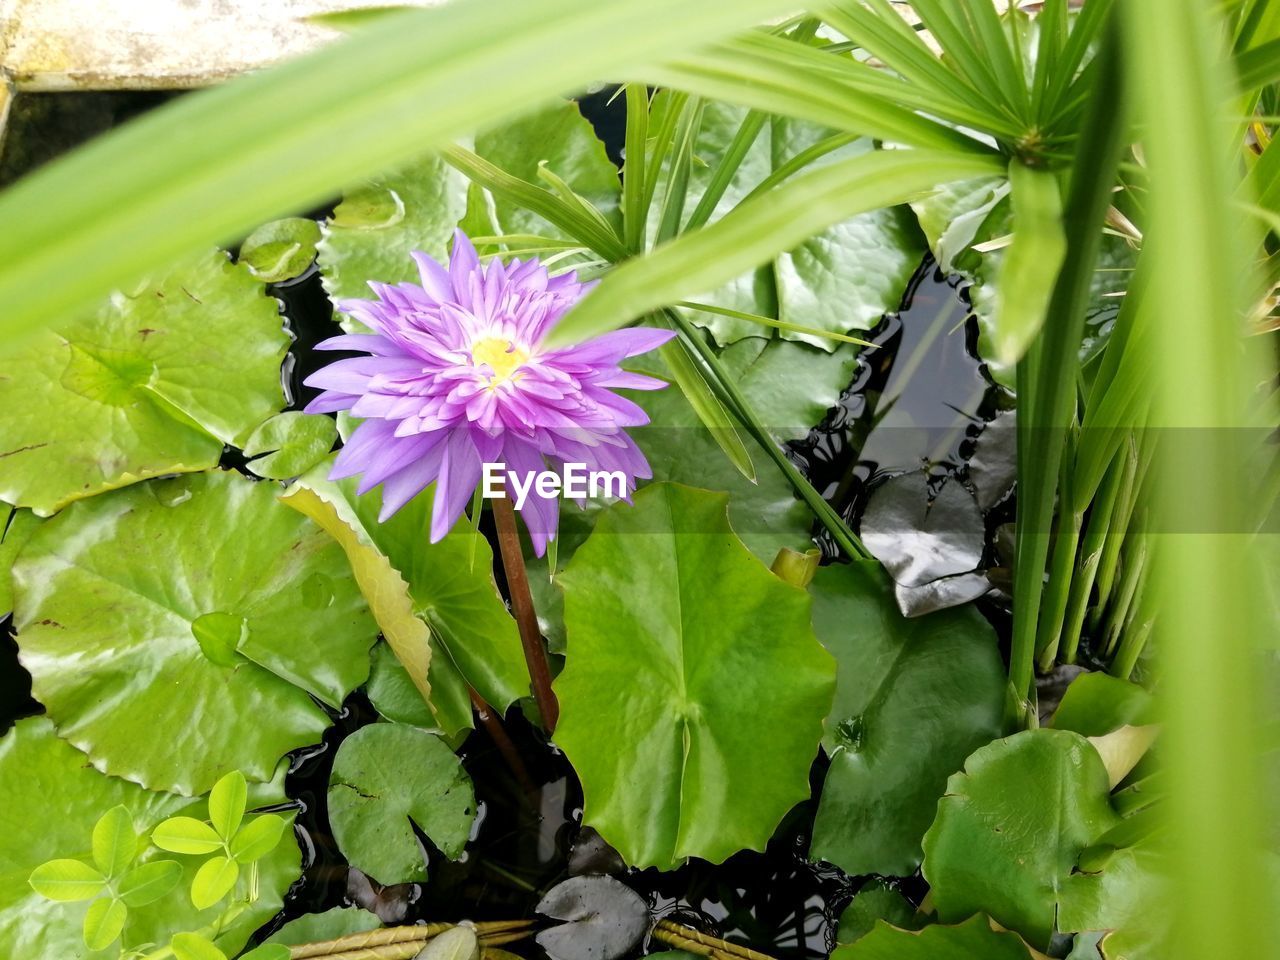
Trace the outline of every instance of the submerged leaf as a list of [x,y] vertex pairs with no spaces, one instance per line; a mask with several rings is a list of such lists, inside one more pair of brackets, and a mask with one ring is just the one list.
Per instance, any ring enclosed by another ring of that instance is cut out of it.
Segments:
[[252,232],[240,246],[239,261],[247,266],[254,276],[267,283],[278,283],[298,277],[305,272],[315,258],[320,235],[319,225],[313,219],[293,217],[267,223]]
[[[316,740],[331,721],[312,697],[336,707],[366,676],[374,628],[341,552],[318,527],[277,503],[273,488],[225,472],[141,484],[74,504],[36,531],[14,569],[20,658],[33,677],[33,690],[68,740],[84,749],[107,772],[180,793],[202,793],[231,770],[256,779],[268,779],[283,753]],[[233,659],[208,655],[195,626],[213,612],[244,623],[247,633]]]
[[853,943],[869,934],[879,920],[901,929],[916,930],[924,925],[924,919],[896,888],[883,879],[871,879],[861,887],[838,919],[837,942],[843,945]]
[[476,811],[471,783],[457,758],[439,736],[411,727],[395,724],[379,723],[361,728],[342,742],[335,759],[328,792],[329,816],[335,839],[348,862],[386,884],[426,879],[425,863],[412,827],[417,826],[450,859],[460,856]]
[[270,479],[288,479],[303,474],[327,455],[337,439],[337,430],[333,418],[320,415],[310,415],[297,411],[287,411],[269,419],[259,426],[244,444],[243,453],[252,459],[245,465],[253,474]]
[[921,843],[951,774],[958,770],[972,751],[1000,733],[1005,679],[994,630],[974,607],[946,611],[908,620],[897,611],[888,581],[876,563],[821,567],[811,588],[815,631],[838,661],[836,700],[827,721],[824,745],[831,758],[814,825],[811,856],[829,861],[850,874],[908,875],[920,864]]
[[222,251],[212,251],[161,273],[135,291],[115,294],[96,311],[0,350],[0,410],[0,499],[47,516],[73,501],[157,475],[204,470],[216,466],[225,443],[240,444],[259,423],[283,406],[280,368],[288,343],[274,302],[244,268],[231,265]]
[[623,883],[608,876],[578,876],[558,884],[545,895],[536,907],[537,913],[566,922],[537,933],[536,941],[553,960],[615,960],[630,952],[639,942],[649,927],[649,912],[645,900]]
[[928,925],[918,932],[899,929],[884,923],[877,924],[873,930],[855,943],[837,948],[832,955],[832,960],[1044,960],[1043,955],[1033,954],[1018,934],[996,929],[984,916],[975,916],[958,926]]
[[290,921],[269,937],[266,942],[270,944],[299,945],[334,939],[350,934],[373,930],[381,925],[379,918],[366,910],[349,907],[334,907],[319,913],[310,913]]
[[[593,533],[561,575],[570,657],[555,686],[563,710],[555,741],[566,751],[585,788],[585,819],[633,865],[673,866],[692,855],[718,862],[742,848],[761,849],[785,812],[808,793],[808,771],[832,697],[835,667],[813,636],[806,594],[774,577],[736,538],[726,516],[727,496],[660,482],[638,492],[633,505],[618,504],[603,512]],[[723,682],[725,662],[733,662],[733,684]]]

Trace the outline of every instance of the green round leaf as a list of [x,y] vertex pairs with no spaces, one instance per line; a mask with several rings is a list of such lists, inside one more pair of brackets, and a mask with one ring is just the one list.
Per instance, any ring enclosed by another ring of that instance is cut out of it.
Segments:
[[[366,677],[374,629],[341,552],[322,531],[276,501],[274,487],[220,472],[143,484],[75,504],[44,525],[30,540],[13,572],[19,600],[18,630],[21,661],[33,675],[33,690],[67,739],[83,749],[106,771],[180,793],[200,794],[228,771],[241,770],[254,779],[268,779],[284,752],[317,740],[330,721],[311,696],[335,706]],[[211,613],[242,621],[246,632],[230,667],[223,656],[210,658],[199,641],[197,623]]]
[[92,837],[92,846],[94,862],[107,877],[114,877],[124,872],[137,854],[137,835],[127,808],[118,805],[108,811],[95,825]]
[[256,816],[247,824],[239,830],[231,844],[231,853],[235,860],[243,864],[248,864],[261,858],[273,850],[280,841],[287,823],[282,817],[272,814],[264,814]]
[[245,812],[247,800],[247,784],[243,774],[236,770],[225,774],[213,787],[208,798],[208,806],[211,826],[223,840],[230,840],[239,828]]
[[335,907],[320,913],[307,914],[289,922],[268,938],[267,943],[275,945],[299,945],[334,939],[353,933],[364,932],[379,927],[382,923],[376,915],[361,909],[341,907]]
[[972,751],[1000,734],[1006,680],[993,628],[973,606],[907,619],[899,613],[890,581],[878,564],[870,562],[820,568],[812,586],[814,631],[838,662],[836,700],[827,722],[824,745],[832,760],[822,789],[810,856],[831,862],[850,874],[909,875],[921,863],[921,839],[931,823],[949,776],[959,769]]
[[451,859],[461,855],[476,811],[471,783],[458,759],[438,736],[410,726],[380,723],[361,728],[342,742],[335,759],[328,794],[330,824],[339,847],[350,863],[385,884],[426,879],[425,863],[411,826],[416,825]]
[[181,880],[183,871],[180,864],[171,860],[160,860],[140,865],[124,875],[119,883],[118,892],[124,903],[130,907],[138,907],[147,905],[163,897],[176,887]]
[[[30,510],[12,511],[8,504],[0,503],[0,566],[0,616],[13,611],[13,598],[11,569],[25,543],[41,522]],[[7,530],[2,526],[7,517]]]
[[95,313],[36,334],[13,347],[0,347],[0,408],[7,412],[0,420],[0,499],[47,516],[70,502],[157,475],[208,469],[217,463],[225,443],[239,444],[254,427],[284,404],[279,370],[288,344],[275,303],[244,268],[231,265],[222,251],[213,251],[175,267],[128,293],[117,293]]
[[268,283],[282,282],[300,276],[315,258],[320,235],[319,223],[307,218],[285,218],[267,223],[253,231],[240,246],[239,260],[257,278]]
[[1050,939],[1061,894],[1082,850],[1120,820],[1110,805],[1108,774],[1097,752],[1084,738],[1070,732],[1038,728],[997,741],[973,753],[962,772],[950,777],[934,823],[924,838],[924,869],[940,919],[950,922],[983,911],[1002,925],[1023,934],[1035,946],[1044,950]]
[[1140,726],[1154,723],[1157,719],[1153,696],[1141,686],[1101,672],[1092,672],[1079,675],[1068,687],[1053,716],[1050,725],[1057,729],[1071,730],[1087,737],[1096,737],[1111,733],[1126,725]]
[[1108,860],[1100,873],[1077,872],[1066,878],[1061,895],[1057,924],[1063,931],[1106,931],[1101,944],[1103,954],[1110,960],[1162,960],[1174,954],[1173,939],[1174,918],[1167,906],[1176,896],[1173,886],[1175,865],[1163,837],[1155,837],[1115,852]]
[[85,945],[91,950],[104,950],[118,939],[124,927],[128,912],[124,903],[113,898],[104,898],[95,901],[88,906],[83,925],[83,937]]
[[[12,730],[0,738],[0,830],[4,852],[0,862],[0,957],[57,958],[61,960],[115,960],[118,950],[90,951],[82,939],[82,925],[89,905],[50,902],[38,894],[25,882],[36,866],[56,858],[88,859],[94,825],[104,810],[122,803],[144,837],[166,816],[204,814],[204,801],[149,791],[127,781],[98,773],[83,754],[58,737],[46,716],[20,720]],[[215,913],[194,910],[186,890],[201,862],[193,857],[180,864],[185,881],[150,904],[129,907],[124,938],[129,945],[166,942],[174,930],[197,929],[215,920]],[[218,942],[233,955],[253,932],[280,909],[284,893],[300,874],[300,853],[295,843],[282,843],[258,864],[260,899],[226,926]],[[254,803],[277,803],[284,799],[279,783],[260,787],[254,796]],[[145,849],[138,870],[164,860],[168,855]],[[247,895],[248,879],[242,876],[237,896]],[[56,798],[57,817],[50,817],[50,798]],[[122,896],[133,870],[119,881]]]
[[160,823],[151,834],[152,842],[160,849],[176,853],[198,855],[210,853],[222,848],[223,842],[220,836],[209,824],[191,817],[183,816],[170,818]]
[[390,284],[406,281],[421,282],[409,253],[419,250],[439,259],[447,258],[447,246],[458,220],[465,214],[467,181],[437,156],[429,156],[347,192],[331,219],[323,225],[318,251],[325,289],[335,298],[371,298],[367,282],[373,280]]
[[813,636],[807,595],[775,577],[747,550],[728,525],[726,496],[661,482],[638,493],[633,505],[618,504],[603,512],[591,537],[580,547],[563,575],[568,664],[555,683],[563,711],[555,737],[582,778],[586,819],[631,865],[670,867],[693,855],[717,862],[743,848],[761,849],[788,808],[809,794],[808,773],[834,689],[834,663]]
[[304,414],[298,411],[287,411],[269,419],[259,426],[244,444],[243,453],[252,458],[247,465],[248,469],[258,476],[273,479],[288,479],[303,474],[326,456],[331,450],[338,436],[336,422],[329,416]]
[[176,960],[226,960],[226,955],[216,945],[200,934],[194,933],[179,933],[174,935],[170,943]]
[[100,871],[89,865],[73,859],[57,859],[42,864],[32,871],[28,881],[32,889],[47,899],[62,902],[71,902],[89,899],[96,896],[106,888],[106,879]]
[[367,691],[370,701],[381,716],[388,720],[430,729],[437,726],[436,717],[389,645],[385,643],[378,643],[371,654],[371,668]]
[[832,960],[1033,960],[1026,943],[1014,932],[995,930],[985,917],[976,916],[957,926],[928,925],[919,932],[904,930],[885,924],[878,924],[868,934],[852,944],[840,947],[832,953]]
[[881,879],[871,879],[861,887],[839,918],[836,941],[841,944],[851,944],[865,936],[873,929],[877,921],[883,921],[901,929],[915,930],[923,926],[925,920],[897,889]]
[[232,890],[239,875],[239,865],[235,860],[224,856],[215,856],[210,858],[201,865],[193,880],[190,892],[193,905],[198,909],[203,910],[219,902]]

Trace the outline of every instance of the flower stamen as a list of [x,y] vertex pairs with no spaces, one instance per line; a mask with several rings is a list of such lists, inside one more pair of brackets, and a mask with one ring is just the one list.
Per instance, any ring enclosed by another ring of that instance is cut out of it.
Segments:
[[477,366],[486,365],[493,372],[488,385],[492,388],[509,379],[514,379],[515,372],[529,359],[529,352],[515,346],[512,342],[500,337],[486,337],[473,343],[471,349],[472,363]]

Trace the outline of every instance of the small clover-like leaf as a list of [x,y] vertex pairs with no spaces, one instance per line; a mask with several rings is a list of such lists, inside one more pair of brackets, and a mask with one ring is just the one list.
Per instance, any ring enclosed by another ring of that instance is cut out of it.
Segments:
[[223,847],[223,842],[216,831],[207,823],[188,816],[180,816],[167,819],[158,825],[152,833],[152,842],[161,849],[175,853],[197,855],[211,853]]
[[110,878],[125,872],[137,853],[137,836],[131,816],[124,805],[116,805],[98,820],[94,828],[92,838],[92,850],[94,862],[102,873]]
[[85,944],[91,950],[103,950],[115,941],[122,932],[128,911],[124,903],[114,898],[102,898],[91,903],[84,919],[83,934]]
[[170,943],[170,947],[177,960],[227,960],[226,955],[212,942],[200,934],[194,933],[179,933],[174,935]]
[[181,881],[182,869],[181,864],[171,860],[162,860],[143,864],[131,870],[122,877],[118,886],[119,896],[128,907],[141,907],[156,901],[171,891]]
[[246,807],[247,799],[247,784],[244,776],[238,771],[231,771],[225,775],[213,786],[208,801],[210,820],[213,828],[223,840],[230,841],[240,827]]
[[233,858],[240,863],[247,864],[259,859],[269,853],[279,843],[287,822],[282,817],[272,814],[264,814],[256,817],[237,832],[230,845],[230,852]]
[[38,893],[47,899],[66,902],[85,900],[97,896],[106,886],[106,878],[98,870],[77,860],[59,859],[40,864],[30,875],[29,884]]
[[239,874],[239,865],[235,860],[224,856],[215,856],[206,861],[197,872],[191,887],[191,899],[194,906],[203,910],[218,902],[229,893],[234,886]]

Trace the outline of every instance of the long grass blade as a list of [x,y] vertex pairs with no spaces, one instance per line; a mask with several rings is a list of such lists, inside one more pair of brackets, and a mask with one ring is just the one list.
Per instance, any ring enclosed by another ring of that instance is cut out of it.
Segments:
[[700,230],[687,233],[642,258],[633,259],[611,274],[552,330],[548,345],[567,344],[616,328],[644,313],[717,287],[792,248],[810,236],[859,213],[904,202],[941,183],[998,173],[1004,168],[996,158],[956,153],[899,150],[873,152],[829,164],[793,178],[776,190],[744,202],[720,220]]
[[1066,253],[1066,241],[1062,221],[1062,202],[1057,176],[1052,172],[1031,167],[1016,158],[1008,164],[1013,216],[1013,239],[1006,253],[998,283],[994,338],[996,353],[1004,364],[1013,364],[1019,359],[1043,326],[1053,288]]
[[393,14],[317,53],[180,99],[41,169],[0,196],[0,337],[10,337],[90,303],[116,286],[131,284],[147,270],[207,244],[232,241],[265,220],[315,205],[360,178],[395,166],[468,131],[515,115],[527,107],[608,74],[618,75],[792,8],[782,0],[737,0],[730,4],[691,4],[684,0],[467,0],[442,6]]

